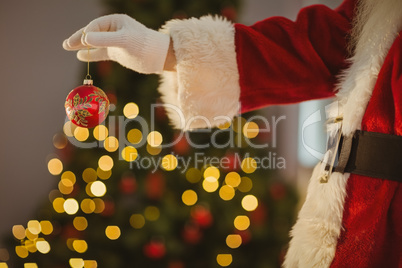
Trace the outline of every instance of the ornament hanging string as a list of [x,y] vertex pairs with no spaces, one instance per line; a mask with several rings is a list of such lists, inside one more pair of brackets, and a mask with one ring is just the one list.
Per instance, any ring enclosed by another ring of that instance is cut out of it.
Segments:
[[[90,58],[90,46],[86,43],[87,51],[87,72],[82,86],[74,88],[68,95],[65,102],[65,107],[66,113],[71,122],[79,127],[90,128],[95,127],[103,122],[109,113],[109,101],[106,94],[99,88],[94,86],[92,78],[89,72]],[[82,31],[82,41],[84,40],[86,32]]]
[[[92,78],[89,72],[90,58],[90,47],[91,46],[87,45],[87,74],[85,78],[85,80],[92,80]],[[85,39],[85,37],[86,34],[84,30],[82,33],[82,34]]]

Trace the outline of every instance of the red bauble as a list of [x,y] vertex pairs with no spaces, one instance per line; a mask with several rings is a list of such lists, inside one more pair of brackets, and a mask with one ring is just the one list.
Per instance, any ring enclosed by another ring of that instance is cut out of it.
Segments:
[[177,132],[174,136],[174,143],[173,148],[174,152],[175,152],[180,155],[186,155],[188,152],[190,148],[186,135],[182,132],[178,133]]
[[155,259],[159,259],[163,257],[165,255],[166,251],[165,245],[162,242],[158,241],[152,241],[150,242],[144,246],[144,253],[148,258]]
[[135,192],[137,188],[137,184],[136,180],[133,176],[127,175],[121,179],[121,180],[119,184],[119,188],[122,193],[125,194],[131,194]]
[[199,205],[195,206],[194,206],[191,211],[191,215],[194,220],[199,226],[203,228],[207,228],[211,226],[213,222],[213,217],[211,213],[208,209],[203,206]]
[[72,90],[68,95],[65,102],[65,108],[67,115],[71,122],[78,126],[88,128],[94,127],[98,125],[104,121],[109,111],[109,101],[106,95],[100,88],[93,86],[92,80],[84,80],[84,85],[78,87]]
[[183,232],[182,231],[182,236],[185,241],[190,244],[194,244],[194,245],[199,243],[202,237],[202,233],[198,225],[194,224],[189,224],[185,226]]
[[160,172],[157,172],[153,173],[149,173],[145,181],[145,191],[148,198],[154,200],[160,200],[163,196],[165,192],[166,184],[164,175]]

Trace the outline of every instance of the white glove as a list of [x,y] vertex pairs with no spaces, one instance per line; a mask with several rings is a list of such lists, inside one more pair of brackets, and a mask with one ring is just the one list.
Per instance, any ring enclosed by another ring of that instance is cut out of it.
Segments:
[[[85,27],[75,33],[69,38],[63,42],[63,48],[67,50],[79,50],[77,54],[78,59],[82,61],[97,61],[112,60],[117,62],[123,66],[138,72],[147,74],[154,73],[161,73],[163,70],[169,46],[170,40],[169,35],[158,32],[148,28],[130,17],[122,14],[114,14],[97,18],[91,22]],[[91,48],[88,56],[88,47]]]

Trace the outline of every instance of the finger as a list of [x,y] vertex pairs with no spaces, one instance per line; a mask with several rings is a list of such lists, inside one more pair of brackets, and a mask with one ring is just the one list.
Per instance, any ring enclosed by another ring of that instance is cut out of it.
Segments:
[[86,33],[91,32],[107,32],[116,31],[119,27],[120,23],[119,22],[124,16],[125,15],[115,14],[111,14],[113,15],[108,15],[97,18],[92,21],[85,27],[85,31]]
[[88,46],[98,48],[104,47],[121,46],[122,43],[124,39],[123,37],[123,33],[119,31],[115,32],[88,32],[84,35],[82,36],[81,43],[85,44]]
[[93,62],[109,60],[111,60],[108,54],[107,48],[97,48],[93,49],[89,49],[89,54],[87,49],[79,50],[77,53],[77,57],[80,61],[89,62],[87,61]]
[[63,42],[63,48],[67,50],[77,50],[85,48],[85,45],[81,43],[81,38],[83,34],[84,28],[86,27],[82,28],[76,32]]

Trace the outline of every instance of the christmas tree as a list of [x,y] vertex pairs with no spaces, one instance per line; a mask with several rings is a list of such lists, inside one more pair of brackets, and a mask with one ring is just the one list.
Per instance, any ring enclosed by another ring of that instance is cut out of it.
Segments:
[[[55,156],[48,161],[49,172],[58,178],[58,184],[38,211],[36,219],[30,220],[24,225],[14,225],[9,242],[10,267],[164,267],[175,268],[192,267],[279,267],[286,249],[289,230],[294,220],[294,211],[297,200],[295,192],[290,186],[275,178],[274,168],[285,164],[264,146],[271,142],[271,132],[266,130],[265,121],[254,112],[235,118],[233,122],[215,129],[203,130],[183,133],[170,127],[165,111],[157,96],[158,79],[157,75],[141,75],[112,62],[91,63],[91,73],[95,84],[106,92],[111,103],[109,115],[106,122],[91,129],[76,127],[68,121],[64,124],[63,131],[54,136]],[[237,0],[218,1],[214,0],[111,0],[106,2],[111,13],[126,13],[151,28],[157,29],[167,20],[174,18],[198,17],[207,14],[219,14],[234,22],[239,4]],[[270,166],[264,168],[261,161],[265,159]]]

